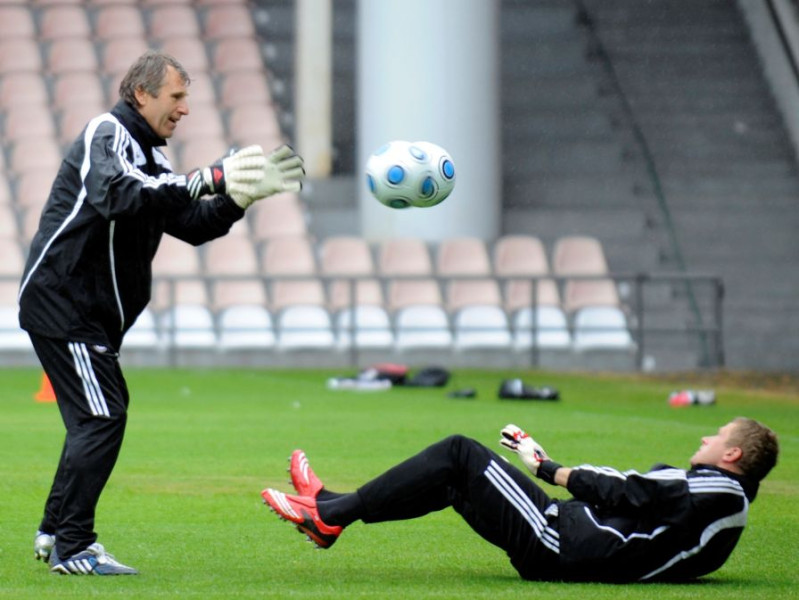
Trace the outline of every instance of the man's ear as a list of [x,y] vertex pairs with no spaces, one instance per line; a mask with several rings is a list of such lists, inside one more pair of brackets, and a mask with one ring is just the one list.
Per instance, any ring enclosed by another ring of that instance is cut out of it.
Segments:
[[143,87],[139,87],[134,90],[134,96],[136,100],[138,107],[141,107],[145,105],[147,97],[149,94],[145,91]]
[[742,449],[737,446],[733,446],[726,449],[724,453],[723,458],[726,462],[733,463],[737,463],[741,458],[743,454]]

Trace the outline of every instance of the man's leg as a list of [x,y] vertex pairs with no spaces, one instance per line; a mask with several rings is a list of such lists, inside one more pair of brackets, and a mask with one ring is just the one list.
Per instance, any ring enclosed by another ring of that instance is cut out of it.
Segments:
[[32,342],[43,367],[53,386],[57,401],[67,432],[59,464],[46,505],[40,530],[55,534],[57,555],[63,560],[82,551],[95,542],[94,519],[97,502],[116,462],[124,435],[128,402],[128,390],[115,353],[86,344],[55,340],[32,335]]
[[478,442],[462,436],[451,436],[433,445],[362,486],[356,493],[330,500],[317,500],[319,515],[327,525],[345,526],[359,519],[366,523],[415,518],[451,506],[486,540],[506,551],[514,565],[525,578],[555,576],[559,552],[559,538],[555,523],[556,503],[524,473]]

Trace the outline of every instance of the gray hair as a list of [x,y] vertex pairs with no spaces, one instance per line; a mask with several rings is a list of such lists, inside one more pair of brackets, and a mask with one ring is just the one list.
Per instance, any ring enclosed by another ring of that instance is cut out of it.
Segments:
[[135,96],[136,90],[142,89],[152,96],[157,96],[163,84],[168,66],[172,66],[178,73],[185,84],[189,86],[190,80],[188,74],[181,64],[172,56],[162,52],[153,50],[148,50],[137,59],[131,66],[122,80],[119,87],[119,97],[135,107],[139,106]]

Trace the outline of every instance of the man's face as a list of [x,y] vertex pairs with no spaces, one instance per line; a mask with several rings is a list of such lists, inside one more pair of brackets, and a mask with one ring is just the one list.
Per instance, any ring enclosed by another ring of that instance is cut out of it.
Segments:
[[739,456],[740,450],[732,446],[729,440],[736,426],[734,421],[725,425],[719,429],[716,435],[702,437],[701,446],[691,458],[690,463],[693,466],[700,464],[710,465],[724,467]]
[[189,109],[187,99],[188,93],[186,84],[174,67],[168,66],[162,85],[157,96],[153,96],[141,89],[136,91],[136,98],[139,104],[138,110],[158,136],[165,139],[170,138],[176,129],[177,123],[182,117],[189,114]]

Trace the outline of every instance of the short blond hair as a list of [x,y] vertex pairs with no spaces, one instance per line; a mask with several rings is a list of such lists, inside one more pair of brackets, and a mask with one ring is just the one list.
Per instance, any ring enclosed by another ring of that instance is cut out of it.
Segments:
[[741,447],[742,455],[737,464],[744,474],[758,481],[764,479],[776,464],[779,451],[778,438],[774,431],[761,423],[752,419],[744,417],[739,417],[733,420],[735,426],[729,438],[729,447]]

